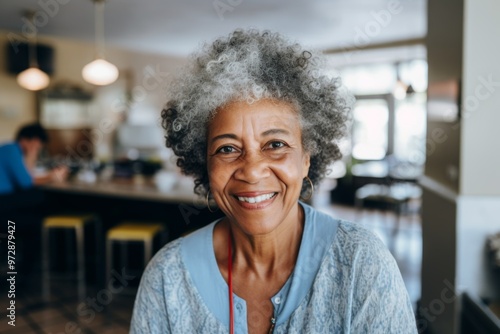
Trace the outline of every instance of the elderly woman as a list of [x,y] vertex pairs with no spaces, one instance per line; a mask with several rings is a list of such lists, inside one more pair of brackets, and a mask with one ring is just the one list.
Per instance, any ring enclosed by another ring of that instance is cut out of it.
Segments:
[[341,155],[335,141],[344,135],[349,102],[340,92],[340,80],[326,77],[321,72],[324,63],[320,55],[306,51],[277,34],[257,31],[237,31],[206,46],[192,60],[172,89],[171,100],[162,114],[167,144],[178,157],[178,165],[185,174],[194,176],[197,194],[212,198],[226,216],[185,237],[173,241],[158,252],[145,271],[136,299],[130,333],[417,333],[409,299],[395,261],[378,238],[355,224],[335,219],[299,201],[301,197],[309,197],[331,163]]

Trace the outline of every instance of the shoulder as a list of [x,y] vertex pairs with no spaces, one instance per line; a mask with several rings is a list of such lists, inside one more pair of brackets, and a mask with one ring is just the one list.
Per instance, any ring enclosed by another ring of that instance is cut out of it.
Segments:
[[344,248],[346,247],[351,248],[359,248],[366,249],[364,248],[377,249],[387,249],[381,240],[378,236],[377,236],[371,231],[361,225],[361,224],[343,220],[340,220],[338,230],[338,242],[343,244]]
[[358,224],[345,221],[341,221],[338,228],[336,240],[330,251],[330,259],[335,263],[335,267],[343,273],[347,279],[353,283],[352,287],[355,291],[354,295],[356,299],[362,300],[372,295],[385,295],[389,294],[398,298],[407,295],[398,266],[393,256],[381,239],[372,232],[363,227]]
[[177,239],[165,245],[160,251],[158,251],[148,264],[143,274],[135,300],[133,314],[131,324],[130,333],[160,333],[169,332],[168,300],[177,298],[176,290],[182,285],[182,266],[179,255],[179,250],[181,239]]
[[341,270],[349,283],[347,290],[352,294],[352,316],[351,327],[353,332],[375,333],[416,333],[416,327],[410,300],[397,264],[394,258],[385,245],[375,234],[358,224],[342,221],[339,225],[336,243],[332,254],[336,254],[337,268]]
[[22,153],[19,147],[14,141],[10,143],[6,143],[0,146],[0,164],[4,166],[11,166],[8,168],[15,168],[23,163]]
[[13,142],[8,142],[10,143],[5,143],[0,145],[0,151],[2,154],[3,157],[5,155],[3,154],[16,155],[20,155],[20,151],[18,146],[17,144]]
[[338,261],[345,262],[345,264],[351,264],[370,255],[365,261],[369,261],[379,259],[388,259],[392,260],[392,256],[381,240],[372,232],[357,223],[335,218],[308,205],[302,204],[306,215],[306,219],[310,221],[314,227],[313,236],[316,244],[322,241],[328,241],[331,256],[334,254]]
[[339,223],[337,232],[336,241],[332,246],[339,257],[339,261],[344,263],[359,264],[380,264],[388,261],[393,262],[394,260],[384,243],[373,233],[359,224],[342,220]]
[[164,282],[169,282],[174,281],[178,278],[183,266],[180,255],[180,246],[183,238],[179,238],[165,245],[162,249],[158,251],[148,264],[142,277],[143,283],[140,284],[148,284],[149,286],[160,287],[165,286]]

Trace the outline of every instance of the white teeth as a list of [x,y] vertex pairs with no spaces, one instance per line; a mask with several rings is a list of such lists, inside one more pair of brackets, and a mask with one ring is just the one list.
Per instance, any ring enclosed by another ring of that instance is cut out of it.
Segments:
[[237,197],[239,201],[251,203],[258,203],[271,198],[276,194],[274,193],[268,193],[270,194],[266,194],[254,197]]

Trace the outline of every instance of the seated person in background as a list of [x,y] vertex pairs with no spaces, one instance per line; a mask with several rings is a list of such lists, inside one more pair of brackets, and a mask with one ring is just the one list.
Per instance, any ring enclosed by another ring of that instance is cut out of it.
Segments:
[[52,169],[50,172],[43,176],[34,176],[34,171],[39,153],[48,139],[47,133],[40,125],[35,123],[23,127],[18,131],[15,142],[7,143],[0,146],[0,195],[11,194],[19,190],[31,188],[35,184],[41,184],[53,181],[64,180],[67,175],[68,169],[63,166]]

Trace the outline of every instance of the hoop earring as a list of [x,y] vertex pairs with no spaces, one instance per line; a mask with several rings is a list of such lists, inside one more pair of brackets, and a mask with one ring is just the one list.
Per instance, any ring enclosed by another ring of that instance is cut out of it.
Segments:
[[311,190],[308,197],[306,198],[302,198],[302,197],[300,198],[304,201],[306,201],[312,198],[314,191],[314,186],[312,181],[307,175],[304,179],[308,181],[310,185],[311,189]]
[[209,203],[209,199],[210,189],[209,189],[206,194],[206,203],[208,210],[212,213],[216,212],[218,210],[212,210]]

